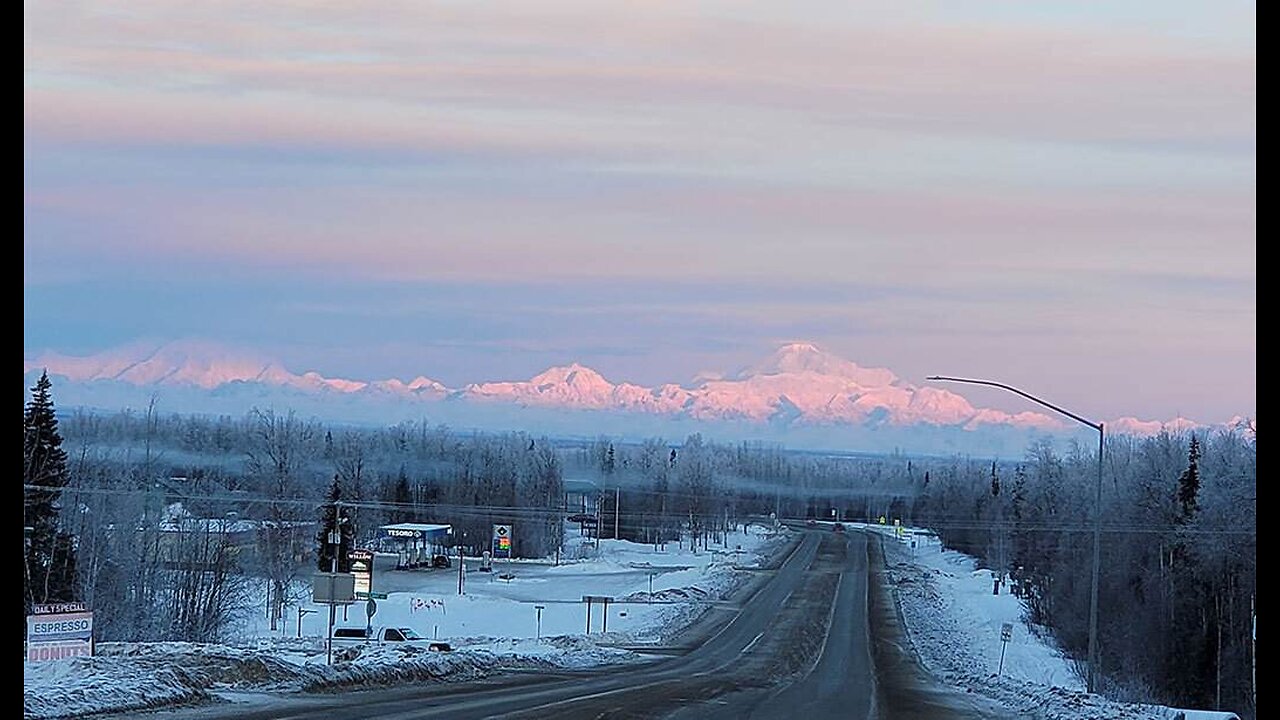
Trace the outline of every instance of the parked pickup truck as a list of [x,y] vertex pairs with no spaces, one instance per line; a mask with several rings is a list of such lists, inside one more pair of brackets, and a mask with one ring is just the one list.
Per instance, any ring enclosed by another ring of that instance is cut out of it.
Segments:
[[336,627],[333,632],[333,642],[338,645],[353,645],[371,643],[383,643],[412,642],[419,645],[425,645],[428,650],[446,652],[453,650],[448,642],[436,641],[428,642],[410,627],[372,627],[352,626],[352,627]]

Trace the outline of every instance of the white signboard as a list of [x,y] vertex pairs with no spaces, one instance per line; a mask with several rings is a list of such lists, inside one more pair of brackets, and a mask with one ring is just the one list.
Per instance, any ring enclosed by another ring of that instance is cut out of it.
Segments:
[[351,573],[355,576],[354,589],[355,598],[369,599],[371,594],[374,559],[374,553],[366,550],[351,550],[348,554]]
[[91,656],[93,652],[92,630],[93,626],[93,614],[81,603],[65,603],[33,606],[33,615],[27,616],[27,660],[31,662],[79,656]]

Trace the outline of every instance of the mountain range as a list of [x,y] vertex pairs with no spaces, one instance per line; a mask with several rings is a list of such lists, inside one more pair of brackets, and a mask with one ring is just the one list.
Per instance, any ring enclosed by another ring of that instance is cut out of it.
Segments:
[[[242,412],[254,405],[290,407],[335,420],[359,421],[403,417],[432,417],[444,421],[491,427],[522,420],[505,411],[529,411],[526,418],[560,431],[580,433],[599,427],[602,416],[613,419],[612,427],[662,430],[661,424],[727,426],[754,436],[794,440],[798,437],[866,437],[865,431],[880,430],[896,442],[908,431],[946,431],[953,440],[984,431],[1012,431],[1018,442],[1036,434],[1070,431],[1059,419],[1032,411],[1012,413],[972,406],[965,398],[946,389],[910,384],[887,369],[863,367],[807,342],[787,343],[759,362],[728,376],[701,378],[687,385],[669,383],[654,387],[612,382],[593,369],[577,363],[550,368],[528,380],[474,383],[453,389],[429,378],[365,380],[326,377],[316,372],[295,373],[267,357],[206,341],[184,340],[158,345],[133,344],[85,357],[48,352],[24,360],[24,380],[45,369],[56,379],[60,403],[109,409],[139,404],[154,395],[163,399],[170,409],[197,412]],[[1163,422],[1123,418],[1107,424],[1118,431],[1143,434],[1195,425],[1186,419]]]

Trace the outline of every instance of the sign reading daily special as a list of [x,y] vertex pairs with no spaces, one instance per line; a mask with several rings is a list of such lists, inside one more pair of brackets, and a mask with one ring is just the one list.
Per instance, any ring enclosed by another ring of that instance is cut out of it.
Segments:
[[92,630],[93,614],[83,602],[33,604],[31,615],[27,616],[27,660],[31,662],[78,656],[91,656],[93,652]]

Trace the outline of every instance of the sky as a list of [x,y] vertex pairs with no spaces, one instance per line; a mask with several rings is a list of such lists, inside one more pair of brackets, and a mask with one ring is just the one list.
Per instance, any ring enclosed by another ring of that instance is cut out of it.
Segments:
[[[362,378],[428,376],[449,384],[528,377],[553,364],[582,361],[614,380],[653,384],[736,370],[789,340],[809,340],[863,365],[888,367],[913,384],[934,373],[984,377],[1022,386],[1088,415],[1222,420],[1256,412],[1256,14],[1253,2],[575,2],[131,2],[30,2],[24,8],[24,351],[93,352],[135,341],[198,337],[268,352],[293,369]],[[979,404],[1023,411],[1017,398],[964,392]]]

